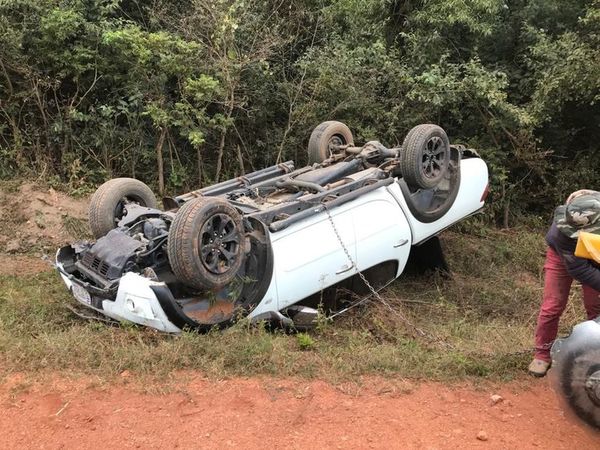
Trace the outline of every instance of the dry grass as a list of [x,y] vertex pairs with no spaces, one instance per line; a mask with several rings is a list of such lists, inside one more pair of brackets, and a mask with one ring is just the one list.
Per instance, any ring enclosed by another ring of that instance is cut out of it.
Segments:
[[[183,369],[198,370],[209,376],[250,375],[261,374],[283,376],[318,377],[337,382],[371,374],[444,380],[474,378],[509,379],[524,373],[542,288],[541,274],[543,243],[542,233],[523,230],[504,232],[475,228],[468,233],[446,232],[442,241],[455,276],[448,280],[432,275],[401,278],[382,294],[394,311],[374,302],[332,323],[324,323],[310,334],[293,335],[240,323],[230,329],[206,334],[184,333],[180,336],[170,336],[135,326],[113,326],[78,318],[65,306],[73,303],[56,274],[50,272],[28,277],[0,276],[0,369],[5,374],[17,371],[32,373],[42,370],[110,377],[126,370],[145,376],[163,377]],[[573,299],[563,321],[564,332],[583,317],[580,305],[580,294],[574,289]],[[412,325],[424,331],[425,337],[416,333]]]

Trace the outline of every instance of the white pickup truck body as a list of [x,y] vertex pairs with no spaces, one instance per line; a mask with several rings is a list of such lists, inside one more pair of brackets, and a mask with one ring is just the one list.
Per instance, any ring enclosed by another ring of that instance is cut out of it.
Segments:
[[[291,306],[301,304],[302,300],[363,271],[385,262],[394,262],[396,278],[401,275],[413,249],[455,223],[477,212],[483,207],[488,185],[488,170],[483,160],[473,155],[460,160],[460,185],[450,208],[436,220],[424,222],[417,219],[412,213],[399,179],[366,193],[338,206],[325,209],[316,205],[314,214],[275,232],[267,230],[272,253],[272,271],[266,290],[247,312],[248,317],[257,319],[268,318],[285,318],[284,312]],[[120,321],[124,320],[151,327],[162,331],[176,333],[186,326],[166,304],[174,299],[159,298],[167,288],[167,283],[134,271],[125,272],[118,282],[118,287],[113,297],[92,301],[94,294],[67,266],[60,250],[57,256],[57,267],[65,283],[79,302],[107,316]]]

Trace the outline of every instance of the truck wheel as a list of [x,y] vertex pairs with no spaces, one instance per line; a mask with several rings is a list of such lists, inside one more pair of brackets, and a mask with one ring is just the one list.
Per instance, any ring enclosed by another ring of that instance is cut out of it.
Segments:
[[92,196],[89,207],[88,214],[90,227],[93,234],[96,238],[100,238],[116,227],[123,214],[125,205],[129,203],[134,203],[151,208],[158,208],[158,204],[155,196],[151,189],[145,184],[138,180],[130,178],[116,178],[108,181],[101,185]]
[[405,138],[402,147],[400,162],[400,168],[406,183],[410,186],[428,189],[435,187],[444,177],[448,168],[450,156],[450,149],[449,140],[445,132],[441,127],[431,124],[422,124],[411,129]]
[[417,220],[424,223],[430,223],[440,219],[449,211],[457,197],[461,182],[460,161],[461,156],[458,149],[451,147],[450,152],[450,160],[445,175],[434,188],[430,189],[411,189],[407,184],[405,179],[400,179],[398,183],[402,191],[410,211]]
[[353,137],[349,128],[343,123],[336,121],[327,121],[322,123],[313,130],[310,137],[308,147],[308,158],[309,164],[319,163],[330,157],[334,152],[336,147],[340,145],[349,145],[353,144]]
[[558,375],[564,397],[568,404],[579,418],[589,425],[600,430],[600,348],[589,348],[571,355],[564,361],[564,366]]
[[201,290],[210,289],[220,289],[232,281],[242,265],[244,258],[243,243],[244,237],[241,217],[237,210],[224,200],[213,198],[199,198],[186,202],[177,213],[171,225],[168,240],[167,251],[172,270],[178,279],[187,286]]
[[568,337],[556,340],[551,348],[552,360],[552,367],[549,373],[555,389],[571,411],[580,419],[591,426],[600,429],[600,323],[597,319],[583,322],[575,326]]

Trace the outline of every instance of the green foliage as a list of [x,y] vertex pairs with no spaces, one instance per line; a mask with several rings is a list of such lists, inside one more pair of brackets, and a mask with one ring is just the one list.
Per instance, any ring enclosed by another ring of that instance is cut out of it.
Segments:
[[315,342],[314,340],[309,334],[305,333],[298,333],[296,336],[297,341],[298,345],[301,350],[309,350],[315,347]]
[[600,2],[596,0],[429,0],[417,3],[397,0],[352,0],[279,2],[272,0],[209,0],[201,2],[158,1],[143,4],[121,0],[6,0],[0,3],[0,177],[7,178],[19,172],[35,172],[60,179],[78,189],[117,175],[135,176],[154,185],[159,181],[159,166],[168,189],[179,191],[289,158],[304,164],[306,142],[312,128],[325,119],[347,121],[359,141],[376,138],[387,144],[399,144],[410,127],[425,122],[440,123],[454,140],[478,148],[493,170],[492,184],[496,200],[489,217],[508,226],[525,213],[541,214],[550,204],[562,201],[570,190],[600,184],[600,163],[596,157],[600,135]]

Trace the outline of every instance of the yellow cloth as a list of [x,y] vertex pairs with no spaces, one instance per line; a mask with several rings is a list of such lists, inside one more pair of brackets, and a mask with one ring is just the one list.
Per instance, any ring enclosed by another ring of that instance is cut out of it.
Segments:
[[579,235],[575,251],[575,256],[593,260],[598,263],[600,263],[600,235],[584,232],[580,232]]

